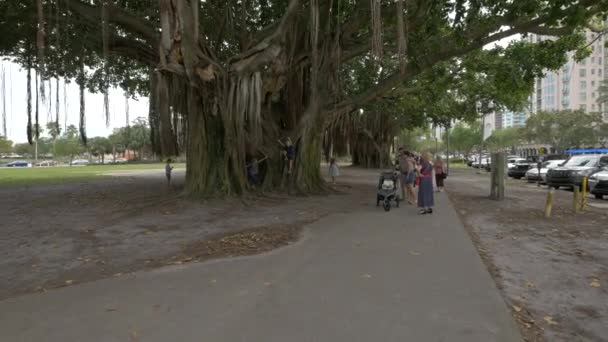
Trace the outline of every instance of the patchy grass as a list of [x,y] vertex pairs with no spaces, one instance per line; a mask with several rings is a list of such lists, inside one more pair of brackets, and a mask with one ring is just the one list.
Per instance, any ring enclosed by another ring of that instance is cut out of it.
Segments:
[[[71,166],[48,167],[20,168],[0,168],[0,187],[37,185],[48,184],[58,184],[72,182],[77,182],[108,177],[107,173],[122,171],[153,170],[164,171],[164,164],[158,163],[156,164],[136,164],[114,165]],[[176,169],[185,168],[185,164],[173,164]]]

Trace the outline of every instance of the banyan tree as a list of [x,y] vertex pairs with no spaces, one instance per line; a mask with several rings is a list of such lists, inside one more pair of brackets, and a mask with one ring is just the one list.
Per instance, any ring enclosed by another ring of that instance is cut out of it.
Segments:
[[[605,14],[608,2],[595,0],[563,1],[527,0],[510,1],[422,0],[30,0],[26,1],[0,0],[1,53],[28,69],[28,82],[38,82],[35,93],[28,96],[28,137],[34,136],[39,113],[31,100],[60,101],[58,93],[48,94],[49,82],[58,90],[61,86],[59,80],[76,82],[81,87],[80,112],[80,135],[86,143],[86,89],[106,94],[104,104],[106,115],[109,110],[108,88],[115,86],[123,87],[127,96],[147,95],[150,99],[149,119],[153,146],[159,154],[169,156],[184,153],[187,157],[186,191],[193,195],[242,194],[248,190],[245,169],[251,158],[264,158],[264,187],[270,189],[284,185],[285,175],[279,140],[290,138],[296,146],[296,160],[288,181],[300,192],[314,192],[324,189],[320,167],[324,138],[336,123],[400,88],[415,86],[417,79],[441,63],[448,63],[501,39],[520,34],[533,33],[556,36],[554,40],[541,42],[533,59],[538,73],[546,59],[580,47],[582,40],[579,30]],[[352,120],[349,129],[361,130],[375,141],[384,143],[388,134],[372,121]],[[375,74],[376,79],[364,88],[348,88],[349,77],[365,77],[361,72]],[[517,46],[502,50],[501,56],[526,52],[528,47]],[[369,68],[361,71],[351,69],[353,61],[365,61]]]

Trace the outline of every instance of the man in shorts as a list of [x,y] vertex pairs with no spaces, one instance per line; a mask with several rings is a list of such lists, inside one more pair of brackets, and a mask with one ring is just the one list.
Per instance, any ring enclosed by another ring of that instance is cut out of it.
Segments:
[[399,178],[401,186],[402,194],[402,201],[409,197],[409,194],[406,187],[407,182],[408,168],[408,164],[406,152],[403,147],[400,147],[398,151],[398,155],[397,155],[399,167],[400,174],[400,178]]
[[401,175],[402,189],[404,196],[404,200],[407,199],[408,203],[412,204],[415,203],[416,195],[414,191],[414,185],[416,178],[416,171],[415,166],[416,164],[414,159],[410,152],[403,150],[400,154],[400,163]]

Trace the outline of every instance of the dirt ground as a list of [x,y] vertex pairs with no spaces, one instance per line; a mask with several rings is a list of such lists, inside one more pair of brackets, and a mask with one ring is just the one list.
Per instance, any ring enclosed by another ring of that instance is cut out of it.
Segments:
[[[301,226],[332,213],[355,211],[374,202],[378,171],[349,168],[331,195],[294,198],[278,193],[244,200],[231,199],[201,202],[192,202],[180,196],[184,174],[176,173],[176,187],[167,189],[161,172],[149,171],[141,174],[123,173],[113,178],[80,183],[0,189],[0,300],[22,294],[104,278],[159,266],[226,256],[259,253],[297,240]],[[608,341],[608,201],[589,200],[590,207],[582,214],[572,215],[570,192],[557,191],[553,218],[544,220],[543,213],[546,191],[520,181],[508,181],[507,200],[500,202],[489,200],[489,175],[478,175],[469,170],[453,170],[447,181],[449,194],[488,268],[494,277],[528,341]]]
[[378,180],[375,171],[352,170],[334,188],[337,192],[328,196],[295,197],[279,194],[271,194],[245,200],[231,199],[201,202],[192,202],[180,196],[183,183],[183,173],[177,173],[175,188],[167,189],[162,171],[148,171],[140,173],[120,173],[114,178],[77,183],[41,186],[0,188],[0,300],[22,294],[104,278],[159,266],[217,257],[258,253],[289,243],[297,239],[300,227],[331,213],[357,210],[359,206],[374,201],[374,188],[369,186]]
[[507,199],[500,202],[489,200],[489,176],[477,175],[470,169],[453,171],[447,182],[450,195],[480,253],[511,308],[527,341],[608,341],[608,202],[589,198],[589,207],[584,213],[573,215],[572,202],[572,192],[556,191],[552,218],[546,220],[543,216],[547,190],[525,182],[512,180],[507,182]]

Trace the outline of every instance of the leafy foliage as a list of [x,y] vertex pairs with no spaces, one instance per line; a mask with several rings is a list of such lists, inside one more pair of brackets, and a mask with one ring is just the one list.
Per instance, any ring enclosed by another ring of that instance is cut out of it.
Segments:
[[[475,103],[492,100],[500,107],[517,108],[531,89],[532,79],[546,69],[556,68],[563,63],[567,51],[587,54],[580,31],[591,19],[603,18],[608,10],[608,2],[593,0],[567,1],[526,0],[510,1],[408,1],[403,8],[392,1],[378,1],[372,15],[369,1],[235,0],[173,1],[110,0],[106,26],[101,23],[101,1],[67,0],[44,0],[45,18],[36,18],[34,1],[0,0],[0,12],[8,14],[0,23],[0,54],[13,58],[22,65],[33,65],[44,71],[44,78],[65,77],[99,92],[109,84],[123,87],[130,95],[147,94],[152,96],[149,120],[156,149],[164,154],[176,154],[179,146],[187,146],[189,158],[187,188],[196,193],[242,193],[246,186],[244,162],[252,154],[274,155],[277,162],[271,169],[280,170],[276,139],[288,136],[300,142],[295,182],[301,190],[318,189],[321,181],[318,159],[322,136],[337,137],[337,132],[327,128],[344,127],[351,139],[359,137],[362,130],[370,130],[371,144],[381,146],[389,132],[396,135],[402,127],[410,128],[428,123],[445,124],[451,119],[475,120]],[[537,44],[520,42],[482,52],[482,47],[508,37],[529,32],[557,37]],[[36,47],[36,24],[45,19],[44,51]],[[382,113],[379,118],[355,116],[362,107],[365,113]],[[102,39],[102,32],[108,32],[109,40]],[[375,46],[375,57],[371,56],[371,46]]]
[[498,151],[513,147],[517,145],[522,141],[524,137],[522,128],[511,127],[509,128],[499,129],[494,131],[490,137],[486,139],[485,144],[490,150],[494,151]]
[[94,137],[88,140],[88,149],[90,153],[94,156],[99,157],[103,163],[105,160],[105,155],[112,152],[112,145],[109,139],[105,137]]
[[[459,122],[449,131],[450,149],[460,153],[467,159],[475,147],[480,145],[482,137],[481,123],[477,122],[470,124],[463,122]],[[448,137],[444,135],[444,141]]]
[[13,142],[10,140],[6,139],[6,137],[2,136],[0,136],[0,153],[11,153],[13,148]]
[[562,111],[541,111],[529,118],[525,126],[524,135],[527,140],[534,143],[547,144],[551,145],[559,150],[564,150],[570,148],[579,148],[591,146],[595,146],[605,134],[605,127],[601,115],[597,113],[586,113],[582,110],[572,111],[568,110]]
[[55,142],[54,147],[54,153],[55,157],[67,157],[71,162],[74,157],[78,155],[84,151],[84,149],[81,145],[78,136],[78,128],[73,125],[69,125],[63,135],[58,138]]

